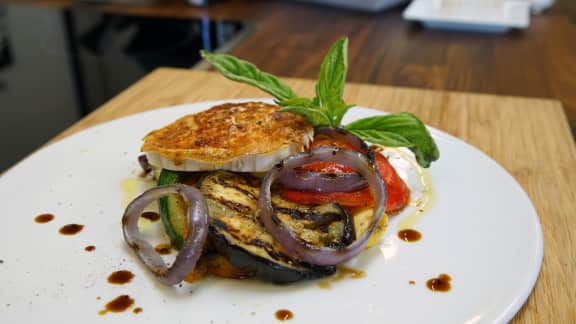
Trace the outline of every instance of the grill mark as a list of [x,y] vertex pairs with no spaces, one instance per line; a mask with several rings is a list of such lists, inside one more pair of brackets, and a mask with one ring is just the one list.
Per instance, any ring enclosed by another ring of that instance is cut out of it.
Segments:
[[253,194],[250,191],[240,187],[234,186],[230,186],[230,188],[232,188],[242,193],[251,199],[255,201],[257,200],[257,197]]
[[344,214],[343,222],[344,224],[344,230],[342,238],[342,248],[351,244],[356,240],[355,227],[354,221],[351,215],[344,209],[340,206],[339,206],[342,210]]
[[[233,179],[224,179],[224,177],[217,177],[215,182],[223,187],[233,189],[243,194],[256,202],[257,198],[253,193],[248,190],[245,189],[238,186],[234,183],[230,182],[235,180]],[[242,182],[246,182],[245,178],[241,176],[237,176]]]
[[326,247],[334,249],[338,249],[343,247],[342,243],[340,242],[335,242],[331,241],[326,243]]
[[224,199],[225,198],[218,198],[210,194],[205,194],[205,200],[212,200],[216,202],[237,213],[239,217],[249,219],[253,219],[253,215],[254,213],[251,207],[244,205],[240,203]]
[[240,248],[245,245],[248,245],[256,247],[261,250],[262,255],[257,256],[267,255],[270,259],[283,264],[283,266],[293,267],[300,266],[300,263],[292,259],[277,248],[272,244],[263,241],[259,239],[251,239],[250,241],[240,233],[236,232],[237,233],[232,233],[232,237],[237,240],[237,242],[241,243]]
[[321,225],[316,227],[323,233],[326,234],[329,232],[329,225],[325,224]]
[[252,239],[249,244],[257,247],[264,248],[271,246],[267,243],[259,239]]
[[218,202],[224,205],[230,209],[238,213],[240,217],[251,219],[253,218],[253,210],[248,206],[246,206],[240,203],[228,200],[222,199],[217,199]]
[[296,261],[287,256],[281,252],[274,249],[274,247],[268,245],[268,246],[264,247],[265,252],[266,251],[270,258],[271,258],[284,263],[291,266],[300,265]]
[[278,213],[285,214],[289,216],[294,220],[305,220],[312,221],[316,227],[317,226],[326,225],[336,221],[340,221],[342,219],[342,215],[338,213],[332,212],[323,213],[311,212],[303,212],[297,209],[288,208],[282,207],[275,207],[275,211]]
[[277,225],[278,225],[282,224],[281,220],[278,217],[276,212],[273,212],[271,216],[272,221]]
[[237,232],[237,229],[231,228],[224,222],[216,218],[211,218],[210,224],[215,227],[224,231],[229,232]]

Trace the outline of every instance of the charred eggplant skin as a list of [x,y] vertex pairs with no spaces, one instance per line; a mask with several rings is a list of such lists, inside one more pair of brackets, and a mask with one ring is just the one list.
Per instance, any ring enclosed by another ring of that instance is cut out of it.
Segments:
[[254,255],[228,241],[214,226],[210,226],[209,239],[217,251],[224,256],[236,267],[249,274],[253,277],[267,282],[271,282],[277,284],[288,284],[303,280],[315,279],[333,275],[336,271],[336,266],[331,266],[321,267],[309,265],[308,268],[303,268],[298,270],[284,267],[273,261],[265,258]]

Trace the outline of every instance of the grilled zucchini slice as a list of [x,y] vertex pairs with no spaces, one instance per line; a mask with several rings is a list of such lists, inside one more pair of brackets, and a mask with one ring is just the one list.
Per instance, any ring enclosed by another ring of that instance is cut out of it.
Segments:
[[[158,203],[160,216],[166,231],[171,241],[171,244],[177,248],[180,249],[187,235],[186,231],[187,227],[187,219],[186,214],[187,208],[187,204],[178,194],[171,194],[159,199]],[[178,172],[162,169],[157,182],[159,186],[175,184],[180,182],[180,173]]]
[[[188,204],[179,194],[171,194],[159,199],[159,211],[163,224],[173,246],[180,250],[187,235],[187,212]],[[169,185],[179,183],[194,185],[203,174],[199,172],[180,172],[162,169],[157,182],[158,186]]]

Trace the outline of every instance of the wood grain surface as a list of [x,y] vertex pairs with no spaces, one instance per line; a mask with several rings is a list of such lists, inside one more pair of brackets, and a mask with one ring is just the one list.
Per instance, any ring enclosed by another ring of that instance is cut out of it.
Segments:
[[98,5],[72,0],[0,0],[0,3],[26,3],[50,6],[79,6],[83,8],[123,14],[160,17],[221,19],[226,20],[241,20],[253,25],[253,32],[231,52],[255,63],[271,73],[287,77],[315,78],[324,52],[334,40],[344,35],[350,36],[350,67],[349,80],[354,82],[444,90],[558,99],[562,102],[571,125],[576,133],[576,0],[557,0],[555,6],[546,14],[531,17],[530,29],[504,34],[490,34],[429,30],[403,20],[401,16],[404,6],[378,13],[364,13],[292,1],[214,0],[208,7],[200,8],[187,5],[185,0],[160,0],[138,5],[124,5],[112,4]]
[[[519,323],[576,323],[576,286],[575,282],[576,274],[576,219],[574,215],[576,196],[576,151],[563,110],[559,102],[550,100],[433,91],[358,84],[348,84],[345,93],[346,101],[391,112],[408,111],[415,113],[427,124],[451,134],[475,146],[493,158],[511,173],[528,193],[538,212],[543,229],[545,250],[542,271],[533,294],[513,321]],[[91,126],[116,118],[140,112],[178,104],[220,99],[266,97],[263,93],[253,88],[231,82],[214,73],[171,69],[160,69],[151,74],[57,137],[64,137]],[[314,81],[299,79],[285,79],[300,95],[313,95]]]

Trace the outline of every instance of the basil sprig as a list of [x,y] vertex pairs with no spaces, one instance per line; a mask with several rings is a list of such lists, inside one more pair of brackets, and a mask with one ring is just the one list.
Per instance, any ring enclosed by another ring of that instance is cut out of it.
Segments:
[[[273,75],[261,71],[253,64],[230,55],[209,53],[201,50],[202,56],[227,78],[255,86],[274,97],[277,104],[281,106],[280,111],[292,112],[304,116],[313,126],[323,126],[342,127],[341,122],[347,111],[354,106],[346,103],[343,99],[343,95],[347,71],[348,51],[348,38],[342,38],[332,45],[322,63],[316,86],[316,96],[311,99],[297,96],[292,89]],[[366,118],[357,120],[343,127],[365,141],[392,147],[405,147],[411,150],[422,167],[428,167],[432,161],[436,161],[439,157],[439,152],[436,144],[427,129],[421,121],[411,113],[404,112],[400,113]]]
[[324,110],[329,119],[328,125],[335,127],[340,126],[342,118],[345,114],[353,105],[346,104],[343,100],[343,95],[347,71],[347,67],[348,55],[347,51],[348,45],[348,38],[342,38],[332,45],[322,63],[316,86],[316,97],[321,110]]
[[366,141],[391,147],[406,147],[413,152],[419,164],[423,167],[428,167],[432,161],[438,160],[439,156],[439,151],[436,144],[423,123],[413,114],[406,112],[399,113],[381,116],[377,116],[359,119],[344,126],[345,129],[356,135]]
[[201,56],[209,62],[226,77],[232,80],[248,84],[255,86],[278,99],[280,101],[296,97],[292,89],[281,81],[275,76],[260,70],[253,64],[247,61],[239,59],[233,56],[224,54],[215,54],[204,51],[201,51]]

